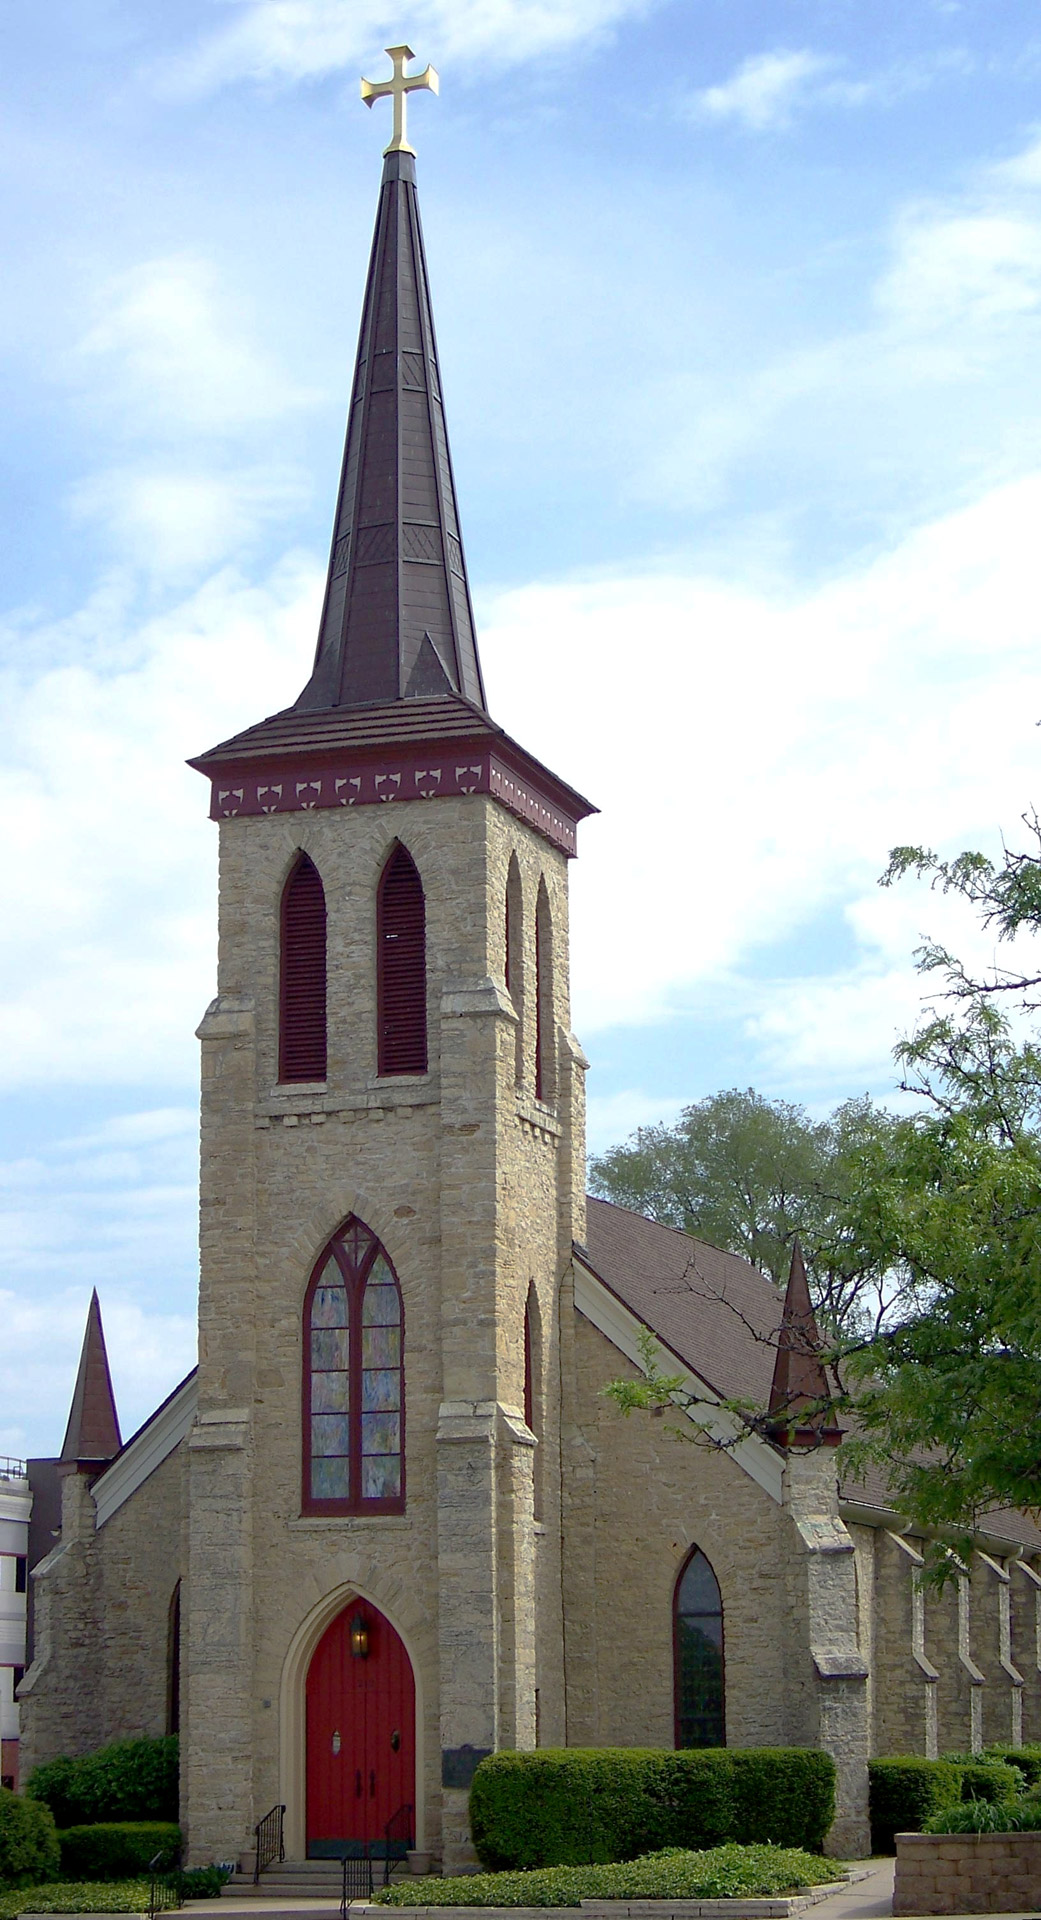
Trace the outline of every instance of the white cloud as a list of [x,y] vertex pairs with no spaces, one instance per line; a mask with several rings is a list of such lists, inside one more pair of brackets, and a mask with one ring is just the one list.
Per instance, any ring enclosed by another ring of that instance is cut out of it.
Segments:
[[[240,0],[233,21],[167,68],[166,82],[193,89],[205,89],[240,79],[300,81],[317,78],[356,64],[380,60],[383,45],[401,40],[401,12],[385,0]],[[467,72],[481,55],[492,55],[500,66],[514,65],[579,43],[594,41],[624,21],[637,19],[652,10],[657,0],[412,0],[407,29],[423,63],[428,58],[465,61]]]
[[143,262],[106,285],[96,296],[97,315],[81,342],[73,363],[106,420],[132,438],[175,432],[180,439],[189,431],[212,435],[279,418],[288,411],[315,403],[315,391],[295,384],[272,357],[249,339],[249,317],[234,306],[211,262],[195,255],[175,254]]
[[283,518],[307,496],[302,475],[260,467],[235,472],[150,470],[131,466],[94,474],[73,489],[69,503],[73,518],[94,523],[121,559],[152,578],[173,579],[203,571],[254,545],[272,521]]
[[704,89],[694,96],[693,107],[698,116],[712,120],[735,120],[754,131],[782,128],[790,124],[795,109],[807,96],[811,83],[836,66],[833,59],[804,49],[769,52],[747,58],[726,82]]
[[[897,1030],[913,1019],[917,998],[900,890],[878,894],[874,883],[891,844],[917,838],[953,849],[982,840],[992,846],[1034,796],[1041,687],[1038,640],[1041,566],[1033,530],[1041,510],[1041,478],[1033,476],[909,536],[889,554],[807,594],[747,593],[725,583],[674,576],[531,588],[489,607],[484,650],[497,710],[509,715],[511,730],[603,807],[603,818],[584,827],[573,918],[576,1025],[594,1053],[597,1029],[670,1018],[754,961],[759,950],[825,915],[869,900],[870,916],[852,924],[872,988],[854,1042],[860,1056],[884,1062]],[[878,929],[899,920],[903,987],[894,995],[883,983],[895,964]],[[785,1020],[807,1034],[811,1000],[819,1021],[825,988],[815,981]],[[840,1050],[847,1045],[848,996],[824,1022]],[[755,1017],[766,1018],[762,995],[737,982],[730,993],[733,1013],[756,997]],[[939,919],[932,897],[917,901],[918,931]],[[779,1036],[785,1023],[772,1013],[770,1033]],[[860,961],[842,972],[860,980]]]
[[682,1104],[679,1100],[656,1097],[639,1088],[631,1088],[605,1096],[590,1095],[587,1105],[587,1146],[590,1154],[600,1153],[623,1137],[627,1137],[638,1128],[674,1120]]

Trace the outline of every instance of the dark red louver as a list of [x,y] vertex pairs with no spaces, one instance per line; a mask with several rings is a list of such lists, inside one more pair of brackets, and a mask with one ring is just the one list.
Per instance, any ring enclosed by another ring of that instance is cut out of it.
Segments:
[[287,881],[282,898],[281,943],[279,1081],[324,1081],[327,1073],[326,940],[326,908],[324,891],[318,871],[307,856],[302,853]]
[[378,1074],[424,1074],[427,1069],[425,903],[419,874],[408,852],[399,844],[387,860],[379,885],[377,923],[378,957]]

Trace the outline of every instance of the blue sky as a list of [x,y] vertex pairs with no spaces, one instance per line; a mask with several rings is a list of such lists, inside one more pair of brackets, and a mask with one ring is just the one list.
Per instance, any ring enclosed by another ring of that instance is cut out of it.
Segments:
[[361,108],[357,75],[384,76],[384,45],[405,38],[441,71],[441,93],[410,110],[465,535],[493,709],[510,730],[599,803],[574,874],[574,1019],[591,1058],[591,1143],[598,1148],[720,1086],[747,1083],[822,1110],[849,1094],[892,1087],[891,1046],[919,1004],[910,953],[926,929],[986,955],[960,911],[913,885],[882,894],[875,880],[895,840],[996,847],[1036,796],[1041,428],[1041,20],[1027,0],[418,0],[401,11],[376,0],[47,0],[9,22],[0,92],[4,296],[0,308],[1,675],[7,886],[0,940],[0,1451],[50,1451],[60,1442],[90,1286],[99,1285],[125,1427],[135,1426],[193,1360],[196,1024],[213,990],[215,845],[203,785],[184,758],[293,698],[309,669],[387,110]]

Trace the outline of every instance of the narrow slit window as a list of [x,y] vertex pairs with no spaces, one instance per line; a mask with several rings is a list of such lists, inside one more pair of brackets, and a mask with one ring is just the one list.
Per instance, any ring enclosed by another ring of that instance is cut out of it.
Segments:
[[517,858],[514,854],[510,859],[505,896],[504,933],[505,955],[504,974],[506,989],[512,1000],[517,1017],[515,1061],[515,1075],[518,1086],[522,1083],[524,1076],[524,1010],[523,894]]
[[327,1072],[327,927],[324,889],[316,867],[306,854],[301,853],[287,880],[282,896],[281,919],[280,1015],[279,1078],[282,1082],[325,1081]]
[[548,897],[544,882],[540,882],[536,908],[535,941],[535,1095],[540,1101],[551,1102],[555,1095],[554,1015],[552,926]]
[[377,908],[378,985],[378,1071],[380,1075],[423,1074],[427,1071],[426,964],[425,900],[419,873],[407,850],[398,844],[387,859],[379,884]]
[[307,1294],[304,1331],[304,1508],[313,1512],[404,1510],[404,1438],[403,1317],[401,1294],[394,1271],[374,1234],[354,1217],[331,1241],[317,1264]]

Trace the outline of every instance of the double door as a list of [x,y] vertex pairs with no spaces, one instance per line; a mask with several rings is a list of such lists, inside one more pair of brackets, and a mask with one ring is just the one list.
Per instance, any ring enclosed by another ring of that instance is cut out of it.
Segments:
[[385,1617],[366,1603],[354,1602],[328,1627],[311,1660],[307,1683],[307,1849],[309,1858],[336,1857],[367,1845],[375,1858],[383,1857],[389,1825],[392,1851],[397,1852],[408,1825],[401,1811],[415,1804],[415,1695],[411,1663],[402,1641]]

